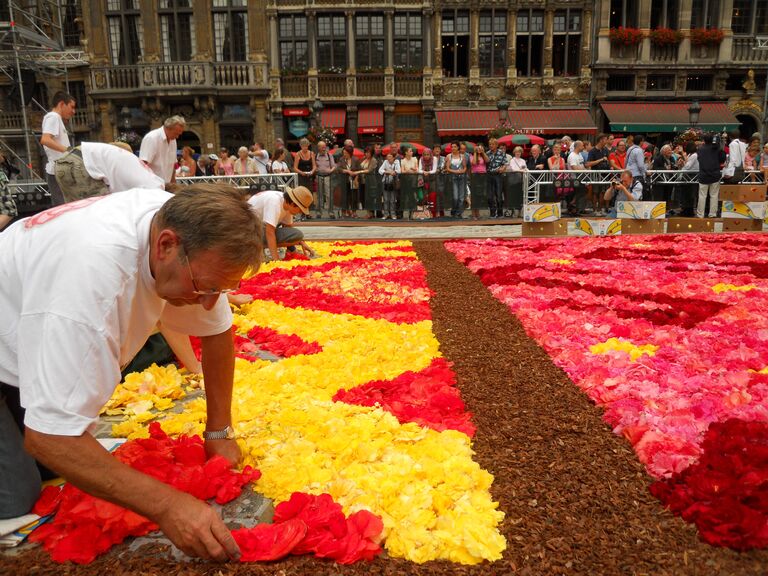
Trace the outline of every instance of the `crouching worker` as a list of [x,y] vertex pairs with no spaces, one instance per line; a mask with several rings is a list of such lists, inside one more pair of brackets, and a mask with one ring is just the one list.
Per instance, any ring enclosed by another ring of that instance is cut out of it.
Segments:
[[154,521],[176,546],[191,556],[221,560],[238,557],[239,549],[216,511],[206,503],[121,463],[104,449],[89,432],[120,380],[120,371],[142,346],[159,322],[180,333],[201,336],[207,399],[205,447],[208,456],[221,455],[235,465],[241,453],[232,433],[231,406],[234,365],[231,310],[224,294],[236,288],[247,267],[259,268],[262,253],[261,222],[237,190],[220,186],[192,185],[175,195],[162,191],[134,190],[86,199],[58,206],[11,225],[0,237],[0,429],[0,519],[28,513],[40,493],[40,480],[36,460],[84,491],[134,511]]
[[311,257],[314,253],[303,240],[303,232],[293,226],[293,216],[300,213],[309,214],[309,210],[313,200],[313,196],[309,189],[303,186],[292,188],[286,186],[284,192],[269,190],[258,192],[249,198],[248,203],[263,222],[263,241],[270,254],[272,260],[280,260],[279,247],[285,247],[290,248],[300,244],[304,253]]

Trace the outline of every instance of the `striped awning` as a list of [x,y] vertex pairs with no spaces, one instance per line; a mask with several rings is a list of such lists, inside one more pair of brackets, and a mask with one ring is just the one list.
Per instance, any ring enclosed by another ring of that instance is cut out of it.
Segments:
[[382,108],[360,108],[358,114],[358,134],[380,134],[384,133],[384,114]]
[[[658,102],[636,101],[634,102],[602,102],[601,106],[609,120],[611,129],[620,132],[682,132],[691,127],[688,108],[692,102]],[[701,102],[701,111],[696,126],[707,131],[728,131],[739,127],[740,123],[729,109],[725,102]]]
[[[523,133],[540,134],[575,134],[596,133],[597,129],[591,117],[588,109],[584,108],[550,109],[513,109],[508,111],[508,119],[511,126]],[[435,111],[438,131],[439,136],[485,135],[501,123],[498,109],[453,109]]]
[[310,116],[310,109],[307,107],[283,107],[283,115],[288,117],[297,116]]
[[331,108],[322,110],[321,117],[321,125],[324,127],[331,128],[335,134],[345,134],[346,112],[346,108]]

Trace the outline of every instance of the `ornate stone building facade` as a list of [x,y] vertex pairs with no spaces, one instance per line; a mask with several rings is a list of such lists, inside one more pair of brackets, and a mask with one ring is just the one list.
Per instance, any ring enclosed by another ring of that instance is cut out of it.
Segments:
[[[758,49],[758,36],[768,36],[768,0],[599,0],[596,7],[597,33],[594,69],[594,93],[596,121],[601,128],[620,131],[665,132],[688,127],[687,103],[696,100],[702,103],[702,120],[706,128],[720,130],[724,127],[739,127],[745,136],[763,130],[765,88],[768,51]],[[621,26],[640,31],[639,44],[621,42],[614,31]],[[659,42],[660,30],[666,28],[680,32],[668,43]],[[642,102],[643,111],[633,104]],[[674,113],[674,102],[680,103]]]

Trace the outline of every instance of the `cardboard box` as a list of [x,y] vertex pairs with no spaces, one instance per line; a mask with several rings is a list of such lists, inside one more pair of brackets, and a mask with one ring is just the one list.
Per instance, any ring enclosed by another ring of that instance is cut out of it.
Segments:
[[659,219],[650,219],[646,220],[632,219],[623,219],[621,224],[622,230],[622,235],[633,234],[664,234],[664,221]]
[[714,232],[715,220],[706,218],[668,218],[666,232],[671,233],[708,232]]
[[643,220],[652,219],[661,219],[665,218],[666,212],[666,202],[644,201],[616,201],[617,217],[621,219],[639,219]]
[[588,219],[578,218],[574,220],[574,225],[573,236],[607,236],[620,235],[622,232],[622,221],[618,219]]
[[561,210],[560,203],[532,203],[524,205],[523,218],[523,222],[552,222],[561,219]]
[[562,236],[567,235],[567,221],[559,220],[552,222],[523,222],[522,227],[522,236]]
[[743,232],[747,231],[754,232],[758,232],[762,231],[763,221],[760,220],[741,218],[736,219],[732,218],[723,218],[723,232]]
[[766,185],[759,183],[753,185],[747,184],[721,184],[719,197],[721,201],[743,202],[761,202],[766,200]]
[[740,202],[724,201],[722,204],[722,209],[721,218],[737,218],[763,220],[766,216],[766,202]]

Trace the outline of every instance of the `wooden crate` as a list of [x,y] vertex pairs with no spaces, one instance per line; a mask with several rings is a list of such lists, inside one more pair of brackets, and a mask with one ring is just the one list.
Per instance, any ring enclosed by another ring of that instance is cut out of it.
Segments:
[[756,232],[762,231],[763,221],[754,219],[743,219],[725,218],[723,221],[723,232],[743,232],[745,231]]
[[664,234],[664,220],[660,219],[650,219],[646,220],[634,219],[622,219],[622,223],[621,227],[622,231],[622,235],[633,234]]
[[562,236],[567,235],[567,223],[564,219],[552,222],[522,222],[522,236]]
[[720,188],[719,199],[722,201],[745,202],[758,202],[765,201],[766,197],[766,186],[760,182],[755,184],[722,184]]
[[684,218],[676,217],[676,218],[667,218],[667,233],[687,233],[714,232],[714,228],[715,220],[706,218]]

